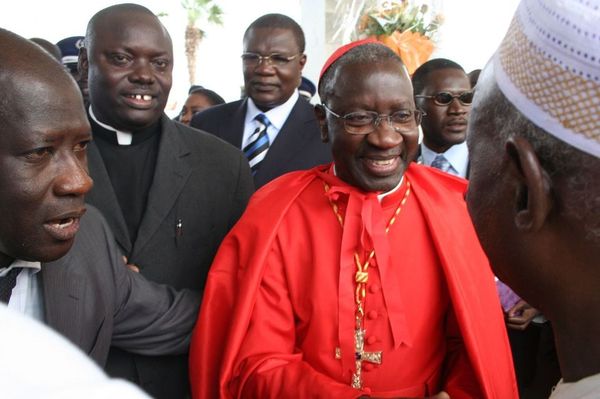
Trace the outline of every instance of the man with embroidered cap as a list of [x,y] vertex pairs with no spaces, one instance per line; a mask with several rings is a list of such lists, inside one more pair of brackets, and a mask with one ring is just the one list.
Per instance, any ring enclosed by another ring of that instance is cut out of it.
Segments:
[[471,158],[471,177],[468,195],[468,207],[481,242],[497,275],[533,306],[539,309],[552,323],[563,378],[551,395],[551,399],[600,397],[600,193],[600,1],[522,0],[507,34],[496,53],[479,77],[468,136]]
[[193,392],[195,398],[360,397],[517,398],[509,348],[492,274],[471,225],[464,201],[465,182],[440,171],[411,163],[417,148],[418,124],[422,115],[415,107],[411,84],[405,66],[395,53],[381,44],[364,41],[350,44],[334,53],[321,72],[319,91],[323,104],[315,107],[324,141],[330,141],[334,160],[332,164],[287,174],[257,192],[237,225],[225,239],[210,271],[201,313],[191,348],[191,373]]
[[[211,135],[173,121],[163,113],[172,84],[173,51],[171,37],[158,18],[147,8],[134,4],[119,4],[102,9],[92,17],[87,27],[85,47],[80,50],[79,66],[88,76],[90,95],[89,119],[94,137],[88,151],[89,170],[95,184],[86,200],[102,212],[113,232],[120,251],[147,278],[179,289],[187,288],[200,292],[203,288],[206,275],[220,242],[242,213],[253,190],[252,179],[247,161],[241,151]],[[115,348],[108,357],[107,370],[111,375],[131,379],[155,398],[186,398],[189,394],[187,355],[152,357],[136,355]]]
[[298,89],[301,82],[302,71],[307,60],[304,34],[300,25],[288,16],[274,13],[264,15],[253,21],[244,33],[242,63],[246,98],[209,109],[194,116],[190,126],[209,132],[243,150],[249,162],[257,189],[286,172],[305,169],[332,161],[330,149],[320,142],[319,128],[311,105],[300,96]]

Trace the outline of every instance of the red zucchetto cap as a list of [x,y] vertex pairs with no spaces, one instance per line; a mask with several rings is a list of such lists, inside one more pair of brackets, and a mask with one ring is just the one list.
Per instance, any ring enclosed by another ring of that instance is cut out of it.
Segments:
[[370,37],[365,39],[360,40],[349,43],[339,48],[335,51],[332,54],[327,60],[321,70],[319,77],[318,87],[320,87],[321,80],[326,71],[331,67],[331,65],[346,53],[352,49],[361,45],[369,43],[376,43],[378,42],[374,37]]

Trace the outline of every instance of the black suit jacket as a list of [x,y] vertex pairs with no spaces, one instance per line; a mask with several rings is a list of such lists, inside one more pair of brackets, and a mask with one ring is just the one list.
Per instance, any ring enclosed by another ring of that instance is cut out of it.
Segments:
[[[257,172],[254,176],[254,185],[258,188],[277,177],[290,171],[307,169],[317,165],[331,162],[332,158],[330,145],[321,141],[319,125],[314,114],[313,106],[300,96],[288,117],[268,151]],[[209,132],[239,148],[242,146],[244,124],[247,106],[247,100],[240,100],[207,109],[192,118],[191,126]]]
[[[124,218],[105,166],[97,147],[92,143],[87,150],[90,174],[94,181],[94,187],[88,195],[87,200],[102,212],[114,233],[117,244],[130,263],[137,265],[144,276],[153,281],[163,283],[178,289],[189,288],[199,291],[203,289],[207,273],[220,242],[242,213],[253,190],[253,184],[247,160],[239,150],[213,136],[172,121],[164,114],[161,120],[161,136],[153,181],[148,196],[148,200],[135,242],[131,242]],[[174,398],[185,397],[189,391],[186,356],[175,356],[149,357],[133,355],[114,349],[108,359],[107,371],[114,376],[126,378],[137,383],[155,398]]]
[[151,355],[186,353],[190,337],[195,322],[200,300],[198,293],[190,290],[177,291],[167,286],[156,284],[131,271],[125,266],[110,230],[105,221],[95,208],[88,206],[88,212],[81,218],[80,227],[70,251],[59,260],[42,264],[40,275],[45,311],[45,323],[72,341],[100,365],[104,367],[111,344],[129,351]]

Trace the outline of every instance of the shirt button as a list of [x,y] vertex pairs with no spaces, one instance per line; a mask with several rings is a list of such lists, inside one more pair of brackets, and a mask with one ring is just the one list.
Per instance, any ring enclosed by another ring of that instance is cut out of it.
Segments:
[[380,286],[378,284],[374,283],[375,284],[371,284],[369,288],[369,292],[372,294],[379,292],[380,288]]
[[363,363],[363,370],[366,371],[370,371],[374,369],[374,365],[369,363]]
[[372,310],[367,313],[367,318],[371,320],[373,320],[377,318],[378,316],[378,312],[374,310]]
[[364,392],[368,394],[370,394],[371,393],[371,389],[367,387],[363,387],[362,390]]
[[378,338],[375,336],[369,336],[366,341],[367,343],[367,344],[371,345],[376,343],[377,341],[378,343]]

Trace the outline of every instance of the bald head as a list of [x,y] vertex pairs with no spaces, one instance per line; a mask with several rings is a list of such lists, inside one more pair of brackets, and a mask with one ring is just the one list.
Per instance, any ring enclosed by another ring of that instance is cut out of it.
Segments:
[[90,20],[86,28],[85,45],[86,49],[91,49],[99,34],[106,29],[113,29],[121,23],[127,24],[128,21],[131,21],[132,16],[138,17],[144,15],[155,20],[156,24],[160,26],[165,36],[171,40],[168,31],[162,25],[158,17],[147,8],[137,4],[129,3],[124,3],[111,6],[101,10],[94,15]]
[[30,40],[35,43],[41,47],[50,54],[58,61],[61,62],[62,56],[60,49],[56,44],[52,43],[47,40],[40,38],[32,38],[28,40]]
[[[83,106],[82,98],[75,81],[62,65],[36,44],[0,28],[0,52],[2,59],[0,66],[0,91],[2,95],[0,102],[0,212],[3,216],[0,220],[0,267],[6,267],[15,259],[46,262],[60,258],[71,248],[80,218],[85,209],[84,196],[93,185],[87,173],[86,146],[91,139],[90,128]],[[63,229],[62,223],[68,213],[71,227]]]
[[84,113],[80,94],[75,82],[69,73],[49,54],[34,43],[6,30],[0,29],[0,52],[3,56],[0,72],[0,90],[3,94],[3,98],[0,104],[0,132],[4,131],[3,127],[7,127],[22,123],[34,113],[46,113],[49,108],[55,108],[59,97],[63,103],[72,101],[73,112],[79,112]]

